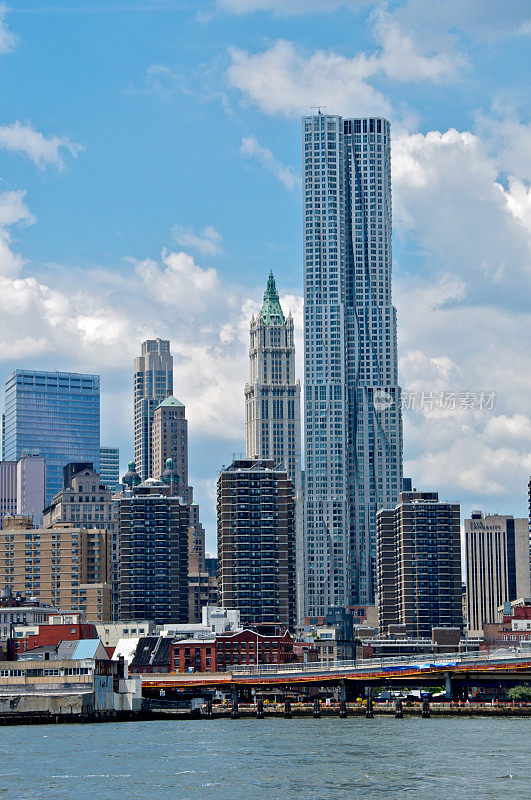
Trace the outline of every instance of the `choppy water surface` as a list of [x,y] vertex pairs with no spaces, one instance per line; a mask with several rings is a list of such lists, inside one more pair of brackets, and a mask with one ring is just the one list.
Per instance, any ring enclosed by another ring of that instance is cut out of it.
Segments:
[[514,800],[531,798],[529,763],[531,719],[362,719],[225,720],[175,721],[0,728],[0,799],[5,800],[64,800],[72,798],[103,800],[240,800],[333,800],[412,797],[430,800]]

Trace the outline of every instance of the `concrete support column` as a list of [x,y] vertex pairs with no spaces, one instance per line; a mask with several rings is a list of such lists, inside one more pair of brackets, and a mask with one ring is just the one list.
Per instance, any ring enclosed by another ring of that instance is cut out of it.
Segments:
[[450,701],[454,699],[453,689],[450,672],[444,672],[445,680],[445,698]]
[[236,719],[239,715],[238,702],[238,691],[236,686],[232,686],[232,704],[231,717]]

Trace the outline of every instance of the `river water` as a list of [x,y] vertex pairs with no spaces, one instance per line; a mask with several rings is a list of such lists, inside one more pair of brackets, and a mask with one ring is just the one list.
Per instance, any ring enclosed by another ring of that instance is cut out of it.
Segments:
[[335,800],[415,798],[422,800],[522,800],[531,798],[530,760],[531,720],[523,718],[443,718],[397,720],[393,718],[307,719],[240,720],[156,721],[79,725],[0,727],[0,800],[117,800]]

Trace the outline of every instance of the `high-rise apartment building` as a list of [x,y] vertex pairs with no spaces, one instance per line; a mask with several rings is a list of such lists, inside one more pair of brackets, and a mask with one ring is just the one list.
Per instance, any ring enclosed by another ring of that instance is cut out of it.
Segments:
[[222,607],[239,610],[243,624],[272,623],[293,627],[296,615],[295,561],[295,516],[294,487],[285,470],[277,468],[273,460],[239,459],[220,472],[217,490],[218,568],[220,602]]
[[173,357],[170,353],[170,341],[158,339],[143,341],[141,347],[141,355],[134,360],[134,460],[142,480],[153,477],[152,442],[152,429],[154,412],[157,407],[173,390]]
[[157,624],[186,623],[189,615],[188,580],[188,546],[189,506],[179,497],[171,493],[171,486],[161,481],[151,478],[139,484],[137,474],[131,469],[124,478],[125,494],[118,500],[120,565],[119,584],[119,618],[123,620],[139,619],[152,621]]
[[347,119],[337,116],[319,114],[303,118],[304,180],[305,414],[305,560],[307,589],[306,610],[309,615],[324,615],[330,605],[373,604],[376,569],[376,511],[397,501],[402,477],[402,429],[397,359],[396,312],[391,299],[391,190],[389,121],[379,118]]
[[246,459],[272,459],[278,469],[285,470],[295,489],[297,612],[298,619],[302,620],[304,613],[304,575],[303,506],[301,476],[300,382],[295,375],[295,358],[294,327],[292,315],[284,316],[272,271],[270,271],[260,313],[250,321],[250,368],[249,381],[245,386],[245,413]]
[[378,621],[380,631],[386,632],[390,624],[406,625],[407,634],[414,637],[429,637],[433,627],[461,627],[463,623],[460,534],[460,504],[439,501],[437,492],[401,492],[396,508],[380,509],[377,513],[378,602]]
[[494,623],[498,621],[498,607],[517,598],[530,596],[531,592],[529,563],[530,555],[528,520],[501,515],[485,515],[480,511],[473,511],[470,519],[465,519],[465,548],[467,615],[468,633],[472,636],[483,636],[483,628],[486,623]]
[[34,529],[32,517],[17,517],[4,520],[4,528],[0,532],[0,585],[10,588],[12,592],[35,597],[41,602],[64,611],[80,611],[84,613],[88,621],[110,620],[111,588],[107,578],[108,564],[108,544],[106,531],[69,523],[59,523],[48,528]]
[[113,494],[101,481],[100,475],[92,469],[92,465],[71,463],[63,468],[63,489],[54,496],[50,505],[45,508],[42,517],[43,528],[47,528],[67,523],[85,528],[98,529],[105,532],[108,550],[106,581],[111,584],[111,610],[106,619],[116,618],[118,606],[118,573],[119,561],[118,538],[118,517],[117,504],[112,500]]
[[46,502],[50,502],[52,498],[62,487],[63,467],[69,462],[91,462],[97,471],[99,463],[100,431],[100,379],[98,375],[20,370],[16,370],[5,383],[5,452],[7,460],[18,460],[24,453],[37,452],[46,461]]
[[119,459],[119,448],[111,447],[100,447],[100,481],[109,491],[120,491]]

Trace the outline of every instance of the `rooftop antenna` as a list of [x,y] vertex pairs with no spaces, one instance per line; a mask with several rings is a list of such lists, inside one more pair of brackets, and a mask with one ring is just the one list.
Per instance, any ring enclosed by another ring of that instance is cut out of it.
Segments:
[[326,110],[327,107],[323,105],[324,106],[314,106],[310,107],[312,111],[313,110],[317,110],[317,114],[319,115],[323,115],[323,110]]

